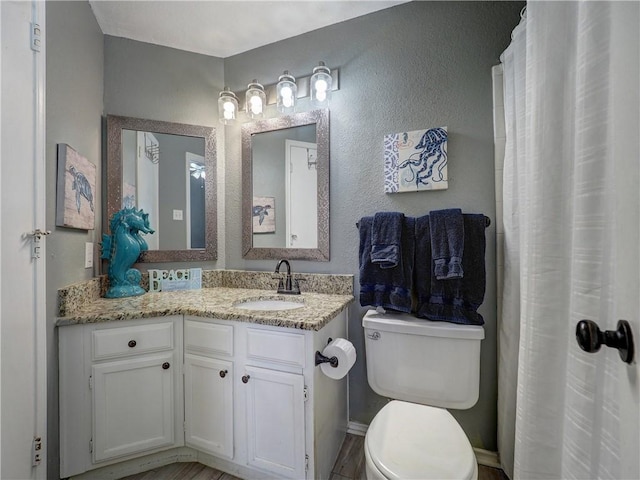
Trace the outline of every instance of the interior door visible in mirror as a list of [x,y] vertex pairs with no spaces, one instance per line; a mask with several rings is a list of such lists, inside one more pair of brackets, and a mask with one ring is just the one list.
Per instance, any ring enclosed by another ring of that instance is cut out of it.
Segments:
[[329,126],[328,109],[297,114],[244,124],[242,128],[243,188],[243,254],[244,258],[267,259],[289,258],[325,261],[329,260]]

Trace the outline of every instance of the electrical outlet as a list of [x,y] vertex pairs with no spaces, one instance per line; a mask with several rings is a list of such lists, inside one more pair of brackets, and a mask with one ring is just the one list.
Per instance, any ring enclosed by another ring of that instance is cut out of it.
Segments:
[[183,220],[183,211],[181,210],[174,209],[173,212],[173,220],[179,220],[179,221]]
[[91,242],[86,242],[85,247],[85,268],[92,268],[93,266],[93,243]]

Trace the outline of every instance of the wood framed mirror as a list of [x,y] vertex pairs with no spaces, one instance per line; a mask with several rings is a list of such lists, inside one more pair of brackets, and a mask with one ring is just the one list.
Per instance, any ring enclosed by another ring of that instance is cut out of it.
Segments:
[[315,110],[249,123],[242,125],[242,230],[243,257],[250,259],[278,259],[283,258],[322,261],[329,261],[329,110]]
[[106,218],[104,223],[106,232],[112,215],[123,208],[135,206],[149,214],[151,226],[156,232],[152,235],[144,235],[150,249],[142,253],[138,261],[150,263],[190,261],[208,261],[217,259],[216,168],[216,149],[215,130],[209,127],[127,117],[107,115],[107,193]]

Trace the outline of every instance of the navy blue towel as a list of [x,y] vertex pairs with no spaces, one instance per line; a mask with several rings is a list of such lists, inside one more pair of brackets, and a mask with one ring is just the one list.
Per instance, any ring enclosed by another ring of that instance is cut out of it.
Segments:
[[462,264],[462,260],[464,249],[464,226],[463,217],[461,209],[447,209],[445,210],[431,211],[429,214],[429,220],[431,240],[431,252],[434,265],[434,274],[437,280],[454,279],[458,279],[464,277],[464,272]]
[[381,268],[392,268],[397,266],[400,260],[401,252],[401,240],[404,217],[404,214],[397,212],[379,212],[374,215],[372,234],[371,262],[378,265]]
[[463,278],[450,280],[438,280],[433,273],[432,247],[429,216],[416,218],[416,251],[415,288],[417,300],[416,316],[436,321],[444,321],[461,324],[484,325],[484,320],[477,310],[483,301],[486,287],[485,255],[486,243],[485,234],[486,220],[483,214],[463,214],[465,251],[462,262],[465,274]]
[[374,217],[363,217],[359,222],[359,234],[360,238],[359,257],[360,303],[363,306],[377,306],[402,312],[410,313],[412,308],[412,285],[414,262],[415,232],[415,219],[407,217],[403,218],[400,248],[400,254],[398,263],[395,267],[387,268],[382,268],[371,262],[372,233]]

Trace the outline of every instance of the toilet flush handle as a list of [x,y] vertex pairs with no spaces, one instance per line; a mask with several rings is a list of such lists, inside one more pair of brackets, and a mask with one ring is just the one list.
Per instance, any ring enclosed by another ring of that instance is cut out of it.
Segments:
[[380,334],[378,331],[373,331],[375,332],[367,333],[367,337],[372,340],[379,340],[381,335]]

